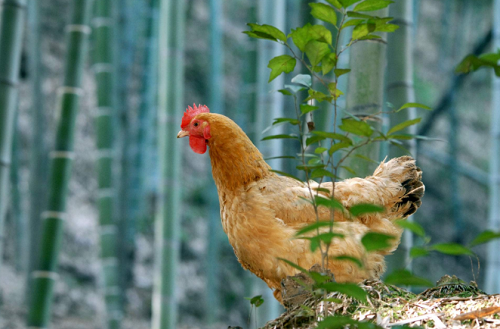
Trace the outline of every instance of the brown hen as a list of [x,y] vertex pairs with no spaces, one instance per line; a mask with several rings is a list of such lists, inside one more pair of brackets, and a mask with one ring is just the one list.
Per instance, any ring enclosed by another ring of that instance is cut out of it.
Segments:
[[[278,258],[284,258],[307,269],[316,264],[321,264],[321,252],[310,252],[309,240],[295,239],[296,232],[305,226],[314,223],[317,219],[314,207],[300,198],[310,198],[310,193],[307,185],[291,178],[280,176],[272,172],[259,151],[236,123],[222,115],[210,113],[205,105],[186,110],[178,137],[190,136],[190,147],[197,153],[205,153],[208,145],[214,179],[217,186],[220,204],[222,224],[237,257],[244,268],[249,270],[265,281],[274,292],[275,297],[281,302],[281,280],[288,276],[295,275],[298,271]],[[424,188],[421,178],[422,173],[410,156],[404,156],[380,164],[371,177],[344,180],[335,184],[335,196],[347,209],[357,204],[366,203],[382,205],[386,210],[382,213],[366,215],[353,219],[339,212],[335,213],[334,231],[343,234],[343,238],[332,239],[329,256],[349,256],[364,260],[364,267],[360,268],[350,261],[329,260],[328,266],[338,282],[359,282],[365,279],[378,279],[385,269],[384,256],[394,251],[399,245],[402,229],[393,222],[413,214],[421,204]],[[366,252],[361,243],[361,239],[369,230],[394,236],[390,247],[382,251]],[[330,220],[330,209],[319,207],[319,220]],[[323,183],[320,188],[332,190],[332,183]],[[318,188],[318,183],[311,182],[312,186]]]

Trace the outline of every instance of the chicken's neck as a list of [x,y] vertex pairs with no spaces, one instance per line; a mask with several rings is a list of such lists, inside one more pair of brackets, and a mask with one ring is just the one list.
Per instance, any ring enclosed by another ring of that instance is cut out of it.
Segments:
[[212,173],[219,192],[223,190],[229,191],[233,191],[240,187],[270,175],[275,175],[270,170],[270,166],[265,162],[259,150],[257,149],[246,135],[235,134],[234,136],[229,131],[223,138],[212,138],[208,143],[212,169]]

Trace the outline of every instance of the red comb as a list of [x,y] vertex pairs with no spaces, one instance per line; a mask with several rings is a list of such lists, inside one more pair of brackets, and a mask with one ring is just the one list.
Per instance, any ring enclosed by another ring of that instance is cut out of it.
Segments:
[[182,129],[189,125],[189,124],[193,118],[197,115],[201,113],[208,113],[210,112],[207,106],[203,105],[196,106],[196,104],[193,104],[193,107],[189,106],[186,110],[182,119],[181,127]]

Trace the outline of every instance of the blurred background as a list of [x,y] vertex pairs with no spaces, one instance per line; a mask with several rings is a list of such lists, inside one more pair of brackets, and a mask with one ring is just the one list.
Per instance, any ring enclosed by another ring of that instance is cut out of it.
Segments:
[[[61,111],[60,100],[69,41],[65,32],[78,31],[89,36],[88,55],[82,58],[82,95],[74,133],[74,157],[59,255],[58,276],[54,286],[51,328],[151,328],[155,304],[168,297],[169,313],[179,328],[226,328],[230,325],[254,328],[277,315],[283,310],[263,283],[240,266],[220,224],[218,199],[211,175],[208,154],[200,155],[190,151],[187,141],[175,139],[186,105],[205,104],[214,112],[233,117],[267,157],[294,153],[300,148],[292,142],[259,141],[273,117],[294,115],[291,101],[275,91],[304,69],[297,66],[295,74],[283,75],[269,84],[268,60],[285,52],[284,46],[264,40],[257,41],[242,33],[248,21],[274,25],[286,33],[312,20],[307,0],[179,0],[88,0],[90,28],[83,28],[72,8],[85,0],[35,0],[19,3],[24,16],[19,22],[22,43],[19,73],[19,95],[10,166],[0,270],[0,329],[26,328],[29,301],[35,293],[29,278],[37,266],[41,246],[42,214],[47,209],[50,166],[49,155],[54,148]],[[393,57],[407,49],[413,56],[413,84],[416,101],[432,107],[434,111],[416,110],[421,120],[416,132],[433,140],[418,142],[417,161],[423,172],[426,194],[414,220],[422,225],[433,242],[469,243],[478,233],[495,225],[497,195],[488,192],[499,178],[488,164],[499,154],[491,154],[494,111],[500,111],[500,104],[492,105],[492,95],[500,95],[500,89],[494,90],[492,70],[483,70],[467,75],[456,75],[453,70],[466,54],[492,52],[494,37],[494,0],[395,0],[407,3],[412,23],[410,45],[390,45],[386,67],[390,69]],[[435,281],[445,274],[455,274],[465,281],[474,280],[489,293],[500,292],[494,269],[500,264],[499,251],[485,245],[473,249],[478,258],[434,253],[413,262],[412,269],[418,275]],[[116,245],[111,256],[118,261],[110,266],[102,252],[105,234],[114,233]],[[97,181],[103,166],[95,164],[106,157],[114,160],[109,166],[114,188]],[[98,221],[104,198],[112,195],[113,222]],[[272,166],[297,175],[293,160],[274,160]],[[320,124],[333,123],[332,109],[324,107],[315,118]],[[265,301],[256,311],[245,298],[262,295]],[[5,34],[6,9],[13,1],[0,2]],[[353,66],[346,53],[344,67]],[[349,42],[349,35],[342,36],[343,44]],[[109,280],[117,283],[110,292]],[[106,148],[99,141],[110,139]]]

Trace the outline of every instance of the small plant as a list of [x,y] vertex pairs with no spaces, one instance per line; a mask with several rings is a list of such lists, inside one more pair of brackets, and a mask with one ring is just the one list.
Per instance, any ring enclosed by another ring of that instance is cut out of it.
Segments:
[[[349,73],[350,69],[339,66],[339,59],[349,47],[359,42],[381,38],[380,34],[394,32],[399,27],[391,22],[394,18],[371,15],[370,12],[386,8],[394,1],[386,0],[326,0],[327,3],[310,3],[311,15],[326,25],[307,24],[292,30],[288,35],[272,25],[247,24],[251,29],[245,32],[249,37],[268,40],[283,45],[287,53],[269,60],[270,82],[282,74],[294,71],[297,65],[301,65],[309,74],[298,74],[291,79],[291,83],[277,91],[294,99],[294,113],[289,117],[275,118],[272,126],[289,125],[295,127],[296,133],[266,136],[263,140],[282,139],[298,140],[301,152],[296,156],[282,156],[298,160],[297,169],[303,172],[310,196],[302,199],[314,206],[316,222],[303,228],[296,233],[296,238],[309,240],[311,252],[320,251],[322,256],[322,268],[325,273],[330,259],[349,261],[360,267],[364,267],[364,260],[349,256],[330,257],[329,250],[332,240],[345,237],[334,231],[336,215],[341,214],[345,217],[353,218],[386,210],[378,204],[359,204],[347,209],[335,197],[335,186],[340,169],[355,174],[354,170],[345,165],[345,160],[354,155],[356,150],[378,142],[390,142],[401,146],[401,141],[425,137],[400,132],[406,128],[419,123],[421,118],[406,121],[389,128],[385,134],[372,123],[381,119],[383,111],[367,116],[357,116],[338,106],[338,99],[344,96],[344,91],[338,89],[338,78]],[[430,239],[419,224],[405,221],[397,221],[400,226],[411,231],[422,238],[423,244],[412,248],[410,253],[411,259],[428,255],[432,250],[451,255],[473,255],[470,247],[499,237],[498,233],[487,231],[478,236],[468,247],[446,243],[429,245]],[[324,275],[305,269],[286,259],[280,260],[310,276],[315,282],[311,291],[321,291],[326,299],[326,293],[335,291],[343,293],[361,302],[366,298],[366,294],[358,285],[327,282]],[[320,108],[316,105],[323,102],[333,105],[334,122],[342,115],[341,126],[334,125],[330,131],[316,130],[313,118],[314,112]],[[381,233],[369,232],[361,239],[366,253],[388,248],[395,237]],[[404,285],[433,286],[430,281],[415,276],[406,270],[399,270],[388,276],[387,282]],[[326,313],[319,327],[329,328],[342,327],[348,324],[371,328],[376,325],[359,322],[343,317],[328,317]],[[461,65],[463,71],[477,68],[484,65],[493,66],[492,57],[488,55],[479,59],[468,57]],[[428,106],[417,103],[407,103],[388,113],[395,113],[410,108],[419,108],[431,110]],[[352,27],[352,38],[343,48],[340,44],[340,35]],[[320,221],[319,207],[327,207],[330,212],[330,221]],[[321,184],[330,179],[333,186],[331,190],[322,188]],[[279,171],[274,172],[302,181],[298,176]],[[373,161],[360,155],[356,155],[362,161]],[[334,36],[328,28],[337,30]],[[319,185],[311,181],[316,180]]]

